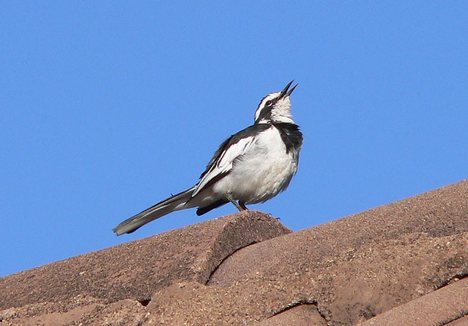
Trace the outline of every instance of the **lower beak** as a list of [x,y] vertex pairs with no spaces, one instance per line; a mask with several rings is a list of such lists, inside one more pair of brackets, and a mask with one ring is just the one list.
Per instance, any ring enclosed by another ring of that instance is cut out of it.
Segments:
[[291,94],[297,86],[299,84],[297,84],[291,88],[290,87],[294,81],[293,79],[291,82],[289,82],[281,92],[281,97],[290,96]]

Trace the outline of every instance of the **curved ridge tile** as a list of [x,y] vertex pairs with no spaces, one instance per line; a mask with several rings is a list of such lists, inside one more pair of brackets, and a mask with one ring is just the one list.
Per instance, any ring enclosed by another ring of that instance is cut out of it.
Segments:
[[0,309],[23,306],[30,303],[51,302],[60,302],[79,295],[89,296],[109,302],[130,298],[140,300],[148,300],[155,291],[176,282],[192,280],[205,283],[213,271],[221,261],[241,247],[290,232],[279,223],[276,219],[262,213],[248,211],[212,220],[99,251],[75,257],[8,276],[0,279]]

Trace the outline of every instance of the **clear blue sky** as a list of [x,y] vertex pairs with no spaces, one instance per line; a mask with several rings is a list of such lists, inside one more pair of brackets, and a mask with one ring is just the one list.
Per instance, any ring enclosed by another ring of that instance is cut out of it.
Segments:
[[116,237],[111,230],[117,223],[162,199],[194,184],[217,147],[226,137],[251,124],[257,104],[266,93],[279,90],[293,78],[300,84],[292,97],[294,115],[305,136],[299,171],[288,190],[269,202],[252,207],[279,217],[288,228],[300,230],[461,180],[468,176],[468,1],[295,1],[237,1],[233,3],[208,1],[133,2],[109,1],[3,1],[0,13],[0,209],[2,229],[0,252],[0,276],[236,212],[235,207],[229,205],[198,218],[193,209],[174,213],[152,223],[129,236]]

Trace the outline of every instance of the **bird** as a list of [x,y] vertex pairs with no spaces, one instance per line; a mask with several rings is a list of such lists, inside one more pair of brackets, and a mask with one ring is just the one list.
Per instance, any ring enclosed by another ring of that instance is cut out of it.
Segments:
[[123,221],[112,230],[117,235],[133,232],[142,226],[171,212],[191,208],[197,208],[196,212],[199,216],[228,203],[232,203],[239,211],[247,210],[246,204],[255,204],[267,201],[286,189],[298,168],[299,156],[303,141],[303,136],[298,125],[294,121],[292,116],[290,96],[298,84],[291,87],[294,81],[290,81],[281,91],[268,94],[262,98],[255,112],[254,124],[232,135],[221,144],[207,165],[196,184],[188,189],[172,196]]

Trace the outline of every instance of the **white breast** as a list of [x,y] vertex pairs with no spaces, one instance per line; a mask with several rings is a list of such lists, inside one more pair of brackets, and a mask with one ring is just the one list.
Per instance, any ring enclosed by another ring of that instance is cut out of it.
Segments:
[[260,134],[250,148],[248,152],[236,160],[230,173],[213,186],[213,191],[222,195],[227,191],[230,191],[234,199],[239,200],[248,204],[262,202],[272,198],[287,187],[292,177],[297,170],[297,162],[292,152],[286,153],[286,148],[279,132],[275,127],[272,126]]

